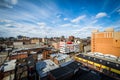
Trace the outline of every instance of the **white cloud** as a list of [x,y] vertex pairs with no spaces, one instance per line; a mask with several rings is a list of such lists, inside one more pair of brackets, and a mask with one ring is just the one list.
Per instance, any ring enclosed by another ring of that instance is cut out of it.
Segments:
[[12,24],[5,24],[6,27],[12,26]]
[[68,18],[64,18],[64,20],[68,20]]
[[91,36],[91,32],[96,29],[100,30],[100,29],[104,28],[100,26],[89,25],[85,27],[83,27],[74,31],[76,36],[77,35],[80,37],[85,38],[89,36]]
[[66,24],[61,25],[61,27],[65,27],[72,28],[79,28],[81,26],[79,25],[68,23]]
[[0,36],[5,36],[3,37],[9,36],[7,37],[12,36],[23,35],[31,37],[45,37],[45,36],[50,34],[52,30],[52,27],[47,26],[45,23],[41,22],[42,23],[39,23],[42,27],[37,26],[33,24],[26,23],[20,24],[22,23],[18,23],[6,24],[0,25],[1,30],[0,28]]
[[80,16],[70,21],[74,23],[80,22],[79,21],[84,19],[86,16],[87,15],[83,15],[81,16]]
[[107,13],[103,12],[101,12],[97,14],[95,18],[101,18],[107,16]]
[[91,23],[93,24],[99,21],[97,20],[93,20]]
[[87,27],[89,26],[85,27],[84,27],[76,31],[81,32],[87,32],[85,31],[96,29],[95,27],[91,26]]
[[72,25],[73,28],[80,28],[80,25]]
[[4,20],[0,20],[0,22],[3,22],[8,23],[13,22],[11,20],[3,19]]
[[60,13],[58,16],[57,14],[57,18],[60,18],[61,17]]
[[69,23],[61,25],[63,27],[70,27],[71,25],[72,24]]
[[46,26],[46,23],[42,22],[36,23],[40,26]]
[[45,28],[46,27],[46,23],[42,22],[38,22],[40,23],[36,23],[41,27],[39,28]]
[[[97,29],[102,29],[98,26],[90,25],[85,27],[83,26],[72,24],[70,23],[61,25],[65,27],[63,28],[64,27],[60,27],[58,31],[58,28],[59,27],[53,28],[54,27],[49,27],[46,23],[42,22],[39,22],[38,25],[39,25],[38,27],[37,25],[25,23],[24,24],[16,23],[11,24],[11,25],[12,26],[16,26],[12,28],[12,27],[6,27],[9,26],[10,24],[7,24],[7,25],[3,27],[2,25],[0,28],[1,28],[0,33],[2,36],[12,36],[23,35],[31,37],[43,37],[47,36],[48,37],[52,37],[56,36],[58,37],[62,35],[66,36],[67,38],[69,35],[73,35],[77,37],[84,38],[88,36],[90,36],[92,30]],[[39,27],[40,26],[45,26],[43,28]],[[73,27],[77,27],[78,28],[73,28]],[[66,26],[67,29],[65,29]],[[72,30],[71,28],[72,26]]]

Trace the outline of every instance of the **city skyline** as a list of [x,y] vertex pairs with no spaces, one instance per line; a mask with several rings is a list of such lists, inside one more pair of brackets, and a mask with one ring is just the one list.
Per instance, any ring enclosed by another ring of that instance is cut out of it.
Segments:
[[88,0],[63,0],[1,0],[0,3],[0,37],[7,37],[12,36],[14,37],[18,35],[21,35],[33,37],[43,37],[47,36],[52,37],[60,36],[65,35],[63,36],[68,36],[72,35],[77,37],[81,37],[83,38],[91,35],[91,31],[95,29],[97,29],[103,31],[105,28],[112,27],[117,31],[120,31],[120,6],[120,0]]

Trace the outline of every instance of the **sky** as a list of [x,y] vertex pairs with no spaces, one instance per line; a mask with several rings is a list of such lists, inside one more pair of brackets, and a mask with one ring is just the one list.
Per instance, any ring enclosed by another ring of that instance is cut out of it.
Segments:
[[58,37],[63,36],[67,37],[71,35],[75,36],[76,37],[84,38],[90,36],[91,36],[91,31],[98,29],[99,31],[103,31],[107,28],[111,27],[115,29],[115,31],[120,31],[120,0],[0,0],[0,37],[16,37],[17,35],[21,35],[31,37]]

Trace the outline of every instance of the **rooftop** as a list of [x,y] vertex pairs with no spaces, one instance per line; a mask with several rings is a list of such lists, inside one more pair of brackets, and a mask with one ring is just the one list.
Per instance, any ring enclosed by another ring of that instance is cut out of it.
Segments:
[[41,61],[37,63],[36,64],[36,69],[38,73],[40,76],[41,77],[43,77],[47,75],[47,71],[48,72],[59,67],[58,65],[57,65],[52,61],[48,59],[48,60]]
[[15,64],[16,60],[12,60],[7,62],[6,62],[0,67],[0,71],[1,70],[4,72],[10,71],[15,69],[16,63]]
[[74,75],[74,71],[79,68],[80,63],[79,65],[78,62],[75,61],[71,63],[66,66],[55,69],[49,72],[53,75],[51,76],[55,77],[57,79],[61,77],[65,77],[66,76],[70,73],[73,73]]
[[70,67],[64,66],[66,67],[61,67],[57,69],[50,71],[51,74],[57,79],[61,77],[66,75],[67,77],[67,74],[72,73],[72,69],[68,68]]
[[54,57],[56,57],[54,58],[58,60],[67,59],[65,58],[69,57],[69,55],[60,53],[57,53],[49,55],[53,58]]

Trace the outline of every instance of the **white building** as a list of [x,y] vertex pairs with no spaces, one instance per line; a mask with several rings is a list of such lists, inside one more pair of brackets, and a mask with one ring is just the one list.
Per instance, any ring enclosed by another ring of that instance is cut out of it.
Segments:
[[80,48],[80,44],[76,42],[77,43],[69,42],[60,42],[60,53],[64,53],[75,52],[79,52]]
[[23,44],[23,42],[13,42],[13,45],[16,46],[22,46]]
[[78,40],[75,40],[74,45],[74,52],[79,52],[80,50],[80,43],[82,43]]
[[67,42],[60,42],[59,46],[60,50],[60,53],[68,53],[68,49],[66,43]]
[[74,52],[79,52],[80,50],[80,44],[76,43],[74,43]]

